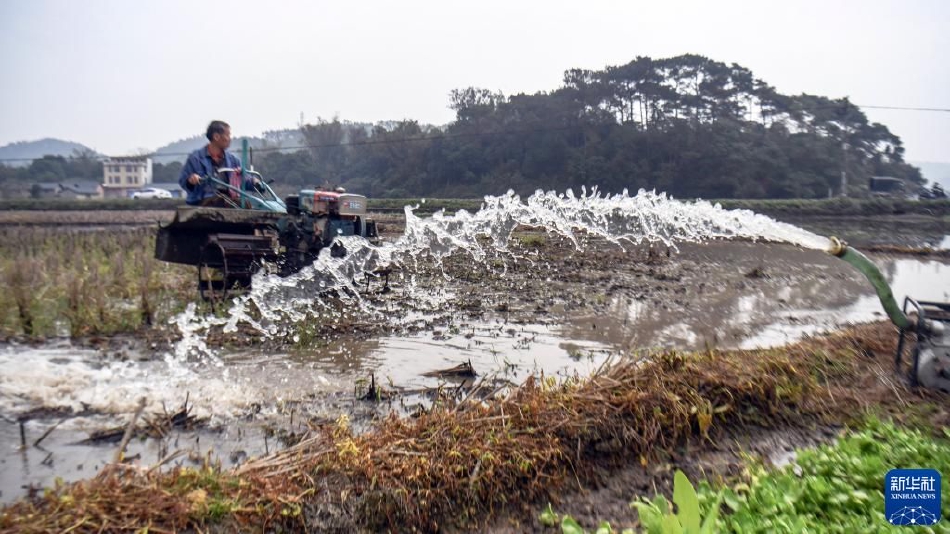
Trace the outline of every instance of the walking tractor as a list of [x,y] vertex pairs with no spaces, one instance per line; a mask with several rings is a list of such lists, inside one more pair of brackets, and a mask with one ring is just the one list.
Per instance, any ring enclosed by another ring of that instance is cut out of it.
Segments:
[[[159,228],[156,243],[155,257],[159,260],[197,266],[198,290],[204,300],[217,301],[226,298],[230,292],[247,290],[250,286],[253,274],[266,264],[275,265],[277,274],[287,277],[313,262],[322,249],[329,247],[333,256],[343,256],[346,252],[342,245],[334,240],[339,236],[377,237],[376,223],[366,216],[366,196],[346,193],[342,190],[304,189],[283,199],[278,197],[259,173],[246,169],[221,168],[217,175],[202,178],[215,187],[217,204],[228,207],[179,207],[172,222]],[[242,182],[236,185],[222,178],[228,173],[241,173],[259,178],[258,184],[252,187],[244,187]]]

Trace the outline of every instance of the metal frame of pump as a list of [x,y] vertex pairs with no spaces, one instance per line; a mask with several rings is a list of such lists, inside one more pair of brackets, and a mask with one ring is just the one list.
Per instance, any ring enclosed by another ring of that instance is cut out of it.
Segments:
[[[911,367],[909,371],[910,384],[915,387],[921,385],[943,389],[950,388],[950,363],[942,370],[929,367],[939,364],[939,360],[950,358],[950,303],[918,301],[906,296],[903,307],[903,312],[906,316],[913,309],[917,314],[917,320],[912,328],[900,328],[899,342],[895,355],[895,369],[900,374],[902,365],[902,357],[908,333],[912,330],[916,333],[916,342],[913,347]],[[936,327],[937,322],[941,327]]]

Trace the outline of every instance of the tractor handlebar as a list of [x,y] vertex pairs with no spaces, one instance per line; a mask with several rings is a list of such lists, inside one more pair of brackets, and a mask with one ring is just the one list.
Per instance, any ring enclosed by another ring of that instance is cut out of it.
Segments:
[[200,177],[200,184],[212,184],[220,195],[240,196],[241,200],[250,202],[252,206],[273,211],[284,211],[285,207],[283,202],[267,184],[260,173],[253,171],[245,170],[243,171],[254,178],[253,187],[245,187],[242,179],[242,185],[238,187],[232,185],[220,174],[231,172],[241,172],[240,168],[224,168],[217,169],[218,176],[206,176]]
[[[239,173],[243,172],[243,174],[252,176],[258,180],[254,185],[258,190],[262,190],[260,186],[266,183],[271,183],[274,181],[272,180],[265,182],[264,178],[261,173],[252,170],[236,168],[232,168],[224,167],[225,168],[220,168],[215,171],[219,174],[231,172],[234,173]],[[202,178],[202,182],[206,181],[212,177],[206,176]]]

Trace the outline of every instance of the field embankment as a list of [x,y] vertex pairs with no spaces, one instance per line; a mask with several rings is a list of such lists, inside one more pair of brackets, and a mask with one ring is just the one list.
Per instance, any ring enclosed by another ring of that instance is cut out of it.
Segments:
[[[905,404],[928,402],[945,407],[946,395],[904,388],[899,381],[881,379],[889,374],[896,337],[892,325],[879,322],[778,349],[748,351],[658,352],[645,360],[627,359],[606,366],[589,378],[563,381],[534,376],[513,390],[477,389],[460,401],[448,398],[414,419],[389,418],[364,435],[353,434],[345,418],[318,427],[293,447],[233,470],[177,468],[169,472],[118,465],[87,481],[61,487],[5,508],[0,518],[2,528],[17,532],[115,531],[146,526],[156,530],[206,529],[256,531],[262,528],[307,531],[437,531],[451,526],[473,528],[574,487],[597,482],[598,467],[670,462],[669,452],[686,447],[697,452],[734,432],[848,421],[869,411],[903,414]],[[947,419],[947,411],[932,416]]]

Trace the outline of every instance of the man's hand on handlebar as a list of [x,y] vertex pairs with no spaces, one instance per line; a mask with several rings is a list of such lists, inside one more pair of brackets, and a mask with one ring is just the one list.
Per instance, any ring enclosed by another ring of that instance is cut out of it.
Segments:
[[[193,173],[187,179],[187,183],[190,188],[194,187],[209,181],[210,177],[204,177]],[[264,182],[256,176],[251,176],[250,180],[250,185],[259,192],[264,192]],[[218,170],[220,180],[224,182],[228,181],[220,174],[226,172],[237,172],[237,169],[224,168]],[[219,191],[227,191],[227,187],[219,184],[217,187]]]

